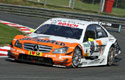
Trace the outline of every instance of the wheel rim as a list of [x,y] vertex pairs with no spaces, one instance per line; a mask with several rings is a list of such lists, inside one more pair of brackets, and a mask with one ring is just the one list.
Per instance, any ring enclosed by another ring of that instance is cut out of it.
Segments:
[[111,49],[110,54],[108,60],[108,64],[109,66],[113,64],[114,62],[114,51],[115,50]]
[[72,62],[73,66],[74,67],[78,67],[79,63],[80,65],[81,57],[81,51],[78,49],[76,49],[74,53]]

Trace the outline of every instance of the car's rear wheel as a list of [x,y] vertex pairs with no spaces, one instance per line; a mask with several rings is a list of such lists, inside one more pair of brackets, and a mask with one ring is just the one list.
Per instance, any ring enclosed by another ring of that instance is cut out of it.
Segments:
[[78,67],[79,66],[81,61],[82,55],[81,51],[79,47],[76,47],[76,48],[73,55],[72,62],[72,67]]
[[113,47],[111,47],[109,51],[107,62],[107,65],[110,66],[114,63],[115,56],[115,52]]

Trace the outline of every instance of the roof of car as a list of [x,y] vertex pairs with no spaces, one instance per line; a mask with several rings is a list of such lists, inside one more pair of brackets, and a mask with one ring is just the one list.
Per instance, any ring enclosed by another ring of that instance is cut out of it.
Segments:
[[59,25],[72,27],[77,28],[84,29],[88,26],[86,25],[93,24],[99,24],[97,22],[89,21],[79,20],[75,19],[61,18],[51,18],[53,19],[49,19],[46,23],[49,23]]

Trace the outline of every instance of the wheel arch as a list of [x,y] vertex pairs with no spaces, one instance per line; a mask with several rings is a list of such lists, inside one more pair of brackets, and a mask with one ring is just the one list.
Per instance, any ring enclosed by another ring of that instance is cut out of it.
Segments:
[[[83,53],[82,48],[80,45],[77,45],[74,47],[73,56],[76,55],[76,50],[77,50],[81,51],[79,52],[81,56],[81,59],[83,57]],[[74,59],[73,58],[75,57],[72,57],[72,63],[70,67],[74,68],[79,66],[80,62],[76,62],[79,63],[76,67],[76,64],[74,64]],[[78,55],[78,54],[77,53],[77,55]]]
[[109,53],[111,47],[114,47],[114,45],[116,41],[117,40],[112,40],[114,41],[109,41],[106,46],[104,51],[103,56],[105,56],[105,60],[104,64],[107,65],[107,61]]
[[72,49],[73,55],[75,50],[77,47],[80,49],[80,50],[82,54],[82,58],[84,56],[84,52],[82,46],[78,43],[72,43],[69,45],[67,46],[70,47]]
[[79,44],[77,45],[76,45],[75,49],[77,48],[81,49],[80,50],[83,58],[84,56],[84,52],[81,45]]

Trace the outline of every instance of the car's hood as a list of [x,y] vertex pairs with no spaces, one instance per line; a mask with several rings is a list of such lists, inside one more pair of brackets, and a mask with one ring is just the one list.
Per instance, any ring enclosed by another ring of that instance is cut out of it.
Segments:
[[20,40],[18,41],[22,44],[26,43],[27,45],[27,43],[32,44],[37,44],[49,46],[54,46],[52,47],[59,48],[61,45],[62,47],[69,46],[76,46],[74,45],[79,44],[79,41],[74,39],[60,37],[54,36],[44,35],[34,34],[35,33],[31,34],[28,36],[20,36],[20,35],[14,38],[16,39],[13,40]]

